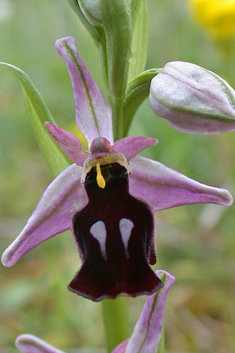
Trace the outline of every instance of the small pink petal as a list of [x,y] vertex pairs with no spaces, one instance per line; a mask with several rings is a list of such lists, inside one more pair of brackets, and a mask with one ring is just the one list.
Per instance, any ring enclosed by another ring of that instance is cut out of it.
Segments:
[[71,79],[74,91],[76,110],[76,119],[79,130],[88,142],[88,146],[90,147],[92,141],[97,137],[106,137],[113,145],[112,116],[112,112],[101,91],[91,76],[88,70],[84,64],[78,53],[76,43],[74,37],[66,37],[56,41],[56,47],[59,53],[65,62],[70,74]]
[[152,138],[145,137],[139,136],[129,136],[117,141],[116,141],[112,147],[115,151],[123,154],[127,160],[128,161],[133,158],[140,152],[145,149],[151,146],[155,146],[158,141],[156,139]]
[[18,336],[15,342],[16,347],[23,353],[65,353],[62,351],[57,349],[51,345],[42,340],[35,336],[28,334],[23,334],[19,336]]
[[212,203],[227,206],[232,205],[233,199],[228,190],[208,186],[191,179],[176,171],[167,167],[160,163],[140,156],[138,156],[130,161],[130,166],[132,173],[130,177],[130,191],[133,196],[142,197],[150,203],[154,211],[157,211],[174,207],[187,204],[206,203]]
[[80,141],[75,135],[70,132],[66,131],[59,127],[49,122],[46,122],[45,125],[48,131],[68,157],[79,166],[83,166],[84,162],[88,158],[90,154],[82,149],[82,146]]
[[129,340],[125,340],[127,341],[124,341],[117,346],[112,352],[113,353],[125,353],[125,350]]
[[64,170],[48,187],[45,191],[36,208],[29,219],[26,225],[20,234],[4,252],[2,256],[2,262],[4,266],[8,267],[12,266],[24,255],[39,244],[55,235],[71,228],[71,219],[74,212],[83,208],[87,202],[87,196],[84,187],[80,182],[81,178],[82,168],[77,166],[75,163]]

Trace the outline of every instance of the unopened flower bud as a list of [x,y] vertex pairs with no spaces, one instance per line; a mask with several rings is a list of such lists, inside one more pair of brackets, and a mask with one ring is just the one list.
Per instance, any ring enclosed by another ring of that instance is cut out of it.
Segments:
[[175,61],[166,64],[159,74],[152,79],[150,90],[150,105],[156,114],[165,119],[170,126],[179,131],[192,134],[215,134],[235,130],[235,91],[226,81],[214,73],[194,64],[185,62]]
[[101,2],[100,0],[78,0],[78,2],[82,11],[84,15],[87,19],[92,25],[97,26],[102,24]]

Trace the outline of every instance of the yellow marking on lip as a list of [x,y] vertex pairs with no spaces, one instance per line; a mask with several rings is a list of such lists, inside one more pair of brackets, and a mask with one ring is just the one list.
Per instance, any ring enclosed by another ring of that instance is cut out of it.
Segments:
[[99,187],[104,189],[106,185],[105,179],[104,178],[101,173],[100,162],[98,162],[96,166],[97,174],[97,178],[96,176],[97,183]]

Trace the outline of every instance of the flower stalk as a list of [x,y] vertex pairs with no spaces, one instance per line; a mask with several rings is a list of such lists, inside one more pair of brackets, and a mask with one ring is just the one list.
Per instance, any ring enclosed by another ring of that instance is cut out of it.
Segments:
[[126,340],[130,335],[129,319],[128,318],[127,302],[125,297],[120,297],[114,300],[106,299],[102,301],[102,308],[103,320],[106,338],[106,344],[108,353],[112,352],[115,347],[121,342]]

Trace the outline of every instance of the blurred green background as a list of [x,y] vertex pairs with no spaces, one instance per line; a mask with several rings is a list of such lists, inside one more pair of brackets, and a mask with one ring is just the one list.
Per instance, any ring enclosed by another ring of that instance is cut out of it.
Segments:
[[[168,352],[227,353],[235,351],[235,227],[234,206],[227,208],[211,205],[192,205],[159,212],[156,216],[156,233],[158,262],[156,268],[163,268],[175,276],[176,280],[168,299],[165,317],[166,337],[166,348]],[[0,353],[15,352],[14,341],[18,334],[31,333],[68,352],[74,348],[89,349],[99,349],[105,346],[100,304],[94,303],[69,292],[66,287],[79,267],[80,262],[71,232],[66,232],[37,247],[11,268],[0,267]],[[70,35],[75,37],[80,53],[96,82],[103,87],[97,50],[66,0],[0,0],[0,60],[16,65],[27,73],[40,91],[50,110],[60,126],[71,131],[75,129],[74,119],[75,113],[73,93],[67,69],[55,49],[54,43],[57,38]],[[0,67],[0,245],[1,254],[19,233],[33,210],[46,187],[52,179],[36,142],[23,102],[19,82],[7,68]],[[149,47],[147,68],[162,67],[167,61],[178,60],[193,62],[217,73],[235,87],[234,53],[234,37],[215,39],[198,24],[191,11],[187,0],[148,0],[149,18]],[[138,134],[157,138],[160,142],[154,147],[149,149],[144,155],[155,159],[203,183],[228,189],[235,196],[235,136],[233,132],[215,136],[193,136],[182,134],[170,128],[164,120],[154,115],[146,101],[139,110],[134,121],[130,134]],[[136,299],[128,298],[131,328],[133,327],[143,307],[145,296]]]

